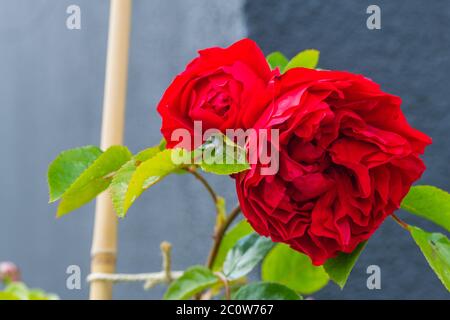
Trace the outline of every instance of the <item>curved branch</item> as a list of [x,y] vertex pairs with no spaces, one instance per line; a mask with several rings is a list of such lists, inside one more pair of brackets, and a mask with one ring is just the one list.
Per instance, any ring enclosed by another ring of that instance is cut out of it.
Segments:
[[409,231],[409,225],[394,214],[391,215],[391,216],[400,226],[408,231]]
[[218,197],[216,193],[206,179],[194,169],[190,168],[185,169],[185,170],[193,175],[196,179],[202,183],[202,184],[206,189],[209,193],[214,202],[215,205],[217,202]]
[[209,254],[206,265],[210,269],[211,269],[214,263],[216,258],[224,235],[227,230],[236,217],[237,217],[241,210],[240,206],[239,205],[233,209],[227,217],[225,221],[217,230],[214,235],[214,242]]

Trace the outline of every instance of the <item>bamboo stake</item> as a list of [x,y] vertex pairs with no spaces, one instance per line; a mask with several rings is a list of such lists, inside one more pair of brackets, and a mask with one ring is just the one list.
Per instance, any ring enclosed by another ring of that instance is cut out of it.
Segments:
[[[122,144],[123,136],[128,66],[128,53],[131,15],[131,0],[111,0],[110,5],[109,30],[104,95],[101,141],[101,146],[103,150],[113,145]],[[104,192],[97,199],[91,255],[91,273],[115,273],[115,268],[117,245],[117,218],[114,213],[109,193]],[[91,282],[90,299],[97,300],[112,299],[112,282],[96,280]]]

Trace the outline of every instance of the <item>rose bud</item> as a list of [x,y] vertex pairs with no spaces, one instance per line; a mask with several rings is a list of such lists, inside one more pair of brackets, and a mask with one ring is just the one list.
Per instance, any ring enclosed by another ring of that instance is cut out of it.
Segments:
[[14,263],[10,262],[0,262],[0,281],[4,282],[8,282],[13,281],[13,282],[20,281],[20,271],[19,269]]
[[[199,51],[199,56],[189,63],[184,71],[176,77],[167,89],[158,105],[157,109],[162,118],[162,124],[161,131],[167,142],[167,148],[173,148],[179,145],[179,137],[171,137],[175,130],[187,130],[191,137],[198,136],[201,144],[203,133],[209,129],[214,129],[224,133],[226,129],[249,128],[263,111],[265,106],[270,100],[272,92],[268,88],[268,83],[278,71],[271,71],[262,52],[255,42],[249,39],[243,39],[226,48],[210,48]],[[201,132],[194,127],[194,122],[201,122]]]

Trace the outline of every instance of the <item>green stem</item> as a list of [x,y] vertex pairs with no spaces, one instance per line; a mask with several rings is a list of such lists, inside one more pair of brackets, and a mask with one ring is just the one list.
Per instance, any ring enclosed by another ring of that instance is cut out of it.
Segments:
[[409,225],[405,222],[399,218],[394,214],[392,214],[391,217],[403,228],[408,231],[409,231]]
[[[228,229],[241,210],[239,205],[232,210],[223,223],[221,223],[221,219],[217,219],[217,223],[215,227],[214,236],[213,235],[214,241],[212,247],[209,253],[206,265],[210,269],[212,269],[225,233]],[[218,207],[219,197],[208,182],[202,175],[197,172],[195,167],[188,167],[184,169],[193,175],[203,185],[210,195],[217,209]],[[227,299],[230,299],[230,292],[227,280],[223,280],[221,276],[221,278],[224,283],[226,294]],[[195,297],[198,300],[201,296],[200,294]],[[220,212],[217,210],[217,215]]]
[[229,283],[227,278],[220,272],[216,272],[215,274],[222,282],[224,286],[225,292],[225,300],[231,300],[231,292]]
[[237,207],[233,209],[227,217],[223,224],[217,227],[214,236],[214,240],[213,245],[208,256],[208,257],[206,265],[210,270],[213,266],[216,258],[224,235],[227,230],[236,217],[237,217],[241,210],[240,206],[238,205]]
[[216,193],[206,179],[193,168],[190,167],[185,169],[186,170],[194,176],[198,181],[202,183],[202,184],[206,189],[210,195],[216,205],[217,203],[218,197]]

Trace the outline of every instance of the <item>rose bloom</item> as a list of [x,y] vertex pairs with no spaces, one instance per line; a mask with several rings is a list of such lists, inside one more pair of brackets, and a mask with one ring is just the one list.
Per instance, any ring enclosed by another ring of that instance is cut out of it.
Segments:
[[[171,137],[174,130],[184,128],[194,135],[194,121],[201,121],[203,132],[208,129],[217,129],[225,133],[225,129],[244,128],[250,128],[270,99],[270,94],[267,90],[268,82],[277,71],[272,72],[269,67],[261,50],[252,40],[243,39],[225,49],[215,47],[199,51],[199,56],[188,64],[185,71],[176,77],[165,92],[157,108],[162,118],[162,126],[161,131],[167,142],[167,148],[173,148],[179,141],[172,141]],[[196,136],[203,133],[195,132]]]
[[280,130],[280,161],[278,174],[262,176],[258,165],[252,165],[251,169],[236,176],[236,187],[243,213],[255,230],[262,235],[271,237],[273,241],[287,243],[294,249],[307,254],[315,265],[320,265],[340,252],[351,253],[360,242],[368,239],[385,219],[397,209],[413,182],[421,176],[425,167],[419,156],[431,141],[426,135],[410,127],[400,109],[401,99],[380,90],[379,85],[364,77],[345,72],[323,71],[300,68],[294,68],[275,80],[274,99],[266,108],[265,112],[255,125],[259,128],[276,128]]

